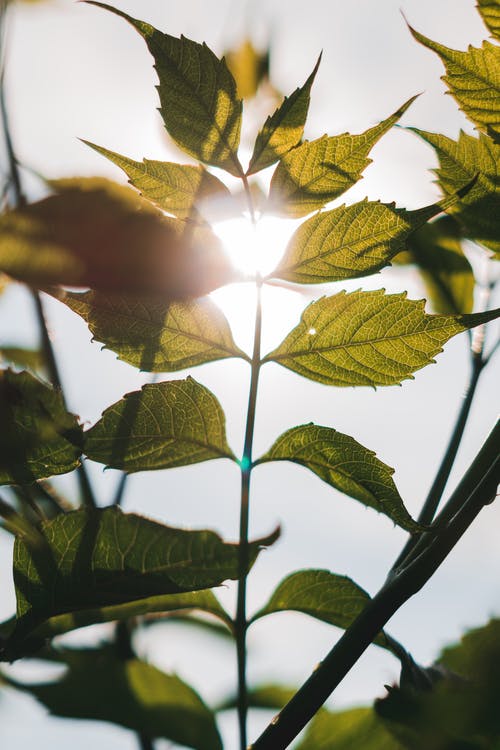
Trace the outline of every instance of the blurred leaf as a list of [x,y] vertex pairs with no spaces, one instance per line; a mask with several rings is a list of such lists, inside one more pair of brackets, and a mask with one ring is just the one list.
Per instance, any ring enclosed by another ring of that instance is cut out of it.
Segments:
[[236,82],[238,95],[243,99],[249,99],[255,96],[262,81],[268,78],[269,70],[269,50],[262,53],[256,50],[252,43],[249,39],[245,39],[241,45],[235,50],[229,50],[225,55],[225,59],[228,67]]
[[500,198],[500,146],[495,144],[491,139],[480,133],[478,139],[461,131],[457,142],[443,135],[427,132],[413,128],[412,130],[434,148],[439,159],[440,167],[435,172],[438,178],[438,183],[444,195],[451,195],[456,192],[457,188],[477,175],[477,180],[473,186],[462,198],[447,209],[462,223],[468,236],[482,243],[495,252],[500,255],[500,213],[498,209]]
[[189,376],[186,380],[176,380],[144,385],[141,390],[126,394],[122,399],[106,409],[98,422],[84,434],[84,452],[90,458],[113,468],[119,468],[128,473],[187,465],[216,458],[228,458],[236,460],[226,441],[224,412],[214,395],[206,388]]
[[399,209],[393,205],[365,200],[349,206],[344,205],[329,211],[319,212],[301,224],[291,237],[282,259],[270,276],[297,283],[320,283],[360,277],[372,274],[387,266],[395,255],[405,248],[409,235],[444,209],[439,203],[414,211]]
[[157,294],[176,300],[199,296],[229,281],[233,275],[219,241],[208,228],[164,216],[148,202],[138,196],[135,190],[101,178],[80,178],[51,182],[60,193],[0,216],[0,267],[15,278],[34,285],[62,285],[90,287],[104,291],[137,294]]
[[[247,692],[247,704],[249,708],[276,710],[280,710],[293,696],[297,690],[297,688],[286,687],[282,685],[270,683],[249,688]],[[217,706],[217,711],[222,711],[236,708],[238,704],[238,698],[235,694],[234,696],[229,697]]]
[[460,108],[470,120],[482,130],[486,132],[490,131],[496,135],[500,136],[500,47],[485,40],[480,48],[474,48],[470,44],[466,52],[454,50],[446,47],[425,37],[410,26],[409,29],[416,40],[439,55],[446,70],[446,75],[441,77],[448,87],[449,91],[455,98]]
[[499,0],[478,0],[477,7],[486,26],[491,32],[493,37],[500,39],[500,4]]
[[[404,750],[404,746],[394,739],[372,709],[366,708],[356,708],[345,711],[337,712],[330,712],[323,709],[315,716],[310,725],[302,742],[297,746],[296,750]],[[420,750],[426,746],[421,745]]]
[[200,44],[184,37],[177,38],[161,32],[149,24],[133,18],[113,7],[91,0],[86,0],[89,4],[106,9],[128,21],[144,39],[155,62],[155,67],[159,80],[158,90],[161,104],[161,113],[166,129],[177,144],[188,154],[201,161],[224,169],[237,177],[243,175],[237,154],[240,137],[242,102],[237,97],[236,84],[224,60],[219,60],[205,43]]
[[168,675],[153,666],[136,659],[122,660],[109,649],[62,652],[62,658],[69,667],[63,678],[55,682],[36,684],[24,684],[16,680],[9,680],[10,684],[32,695],[45,705],[52,715],[78,719],[87,719],[110,722],[129,728],[149,738],[164,738],[196,750],[222,750],[222,745],[213,714],[193,689],[175,675]]
[[[166,595],[176,595],[220,585],[224,580],[237,578],[239,569],[238,545],[225,543],[212,530],[188,531],[169,527],[134,514],[124,514],[118,507],[104,509],[80,510],[57,516],[54,520],[42,523],[39,529],[45,540],[44,546],[35,548],[21,537],[16,539],[14,550],[14,579],[17,603],[17,621],[13,633],[4,645],[2,658],[9,660],[22,654],[23,640],[32,635],[42,637],[66,630],[76,626],[67,619],[52,629],[48,620],[67,613],[83,613],[75,619],[78,626],[155,611],[168,609],[169,605]],[[253,564],[261,548],[273,543],[280,534],[276,531],[268,537],[250,542],[249,565]],[[202,603],[217,609],[208,592],[199,595]],[[162,601],[150,601],[152,597],[159,597]],[[137,605],[121,608],[117,605]]]
[[0,374],[0,423],[2,427],[0,434],[0,484],[27,484],[41,478],[69,472],[78,466],[81,452],[82,432],[75,416],[67,412],[60,392],[54,390],[26,372],[16,373],[4,369]]
[[145,371],[153,372],[176,371],[208,362],[229,357],[240,357],[247,360],[247,355],[238,348],[234,342],[228,322],[221,311],[208,297],[185,303],[167,303],[158,298],[113,295],[90,291],[83,293],[62,292],[56,296],[75,312],[85,319],[95,339],[104,343],[105,347],[116,352],[120,359]]
[[417,265],[422,275],[433,310],[438,313],[468,313],[472,311],[475,282],[472,267],[463,252],[460,237],[460,229],[451,217],[446,216],[423,226],[408,239],[408,251],[405,257],[406,261]]
[[299,325],[291,331],[282,343],[262,360],[276,362],[308,378],[328,385],[345,386],[368,385],[393,385],[412,378],[412,373],[432,362],[434,357],[451,337],[463,331],[499,317],[500,309],[471,315],[427,315],[424,311],[424,300],[407,300],[406,293],[386,295],[384,290],[368,291],[342,292],[330,297],[324,297],[312,303],[304,310]]
[[295,218],[304,216],[316,209],[320,208],[344,192],[360,179],[362,171],[373,161],[368,158],[368,154],[377,141],[395,124],[417,97],[412,97],[390,117],[359,135],[344,134],[332,137],[324,136],[311,142],[306,142],[286,154],[279,163],[272,177],[269,199],[270,207],[275,212]]
[[392,478],[394,470],[378,459],[374,452],[364,447],[351,437],[328,427],[318,426],[312,423],[291,428],[280,436],[268,452],[263,455],[256,463],[287,460],[301,465],[309,469],[326,482],[341,492],[386,515],[396,524],[409,531],[417,530],[418,526],[408,513]]
[[[298,611],[343,629],[348,628],[370,601],[370,596],[352,580],[347,577],[338,575],[325,570],[316,570],[312,569],[298,571],[290,574],[280,583],[265,606],[254,615],[252,621],[280,611]],[[385,635],[381,632],[373,642],[382,647],[389,648]]]
[[0,360],[3,360],[19,368],[26,368],[33,371],[36,371],[42,368],[44,363],[44,353],[37,349],[29,349],[17,347],[5,346],[0,346]]
[[201,166],[183,165],[170,162],[164,162],[145,159],[140,163],[85,140],[83,142],[107,158],[123,170],[127,175],[131,184],[146,198],[163,210],[180,218],[196,218],[201,211],[202,215],[204,203],[211,198],[221,201],[230,200],[232,195],[223,183]]
[[273,164],[298,144],[302,137],[310,103],[310,93],[321,59],[321,54],[311,74],[301,88],[297,88],[290,96],[285,98],[273,115],[268,117],[263,127],[258,133],[250,163],[247,171],[247,175],[253,174]]
[[430,689],[419,690],[410,686],[390,688],[387,698],[376,702],[376,709],[390,730],[410,750],[420,750],[423,746],[428,750],[484,750],[496,747],[500,739],[500,716],[498,710],[498,697],[500,693],[500,680],[498,666],[500,658],[500,620],[492,620],[487,626],[471,631],[457,645],[444,650],[435,669],[436,680]]

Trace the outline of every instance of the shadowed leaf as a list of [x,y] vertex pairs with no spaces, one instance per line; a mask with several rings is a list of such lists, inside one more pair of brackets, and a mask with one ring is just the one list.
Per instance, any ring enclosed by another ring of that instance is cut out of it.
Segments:
[[482,18],[486,26],[491,32],[493,37],[500,39],[500,4],[499,0],[478,0],[477,7]]
[[175,371],[212,361],[232,357],[249,358],[235,345],[227,320],[218,308],[208,297],[185,303],[166,303],[159,298],[112,295],[91,291],[83,293],[62,292],[56,296],[75,312],[85,319],[95,339],[104,343],[107,348],[115,351],[120,359],[145,371],[156,372]]
[[330,211],[319,212],[301,224],[290,239],[282,259],[270,276],[297,283],[321,283],[361,277],[372,274],[389,265],[392,258],[404,248],[410,235],[431,218],[443,210],[443,206],[436,204],[414,211],[408,211],[391,205],[365,200],[349,206],[344,205]]
[[235,458],[226,441],[225,426],[225,416],[219,403],[211,392],[192,378],[144,385],[141,390],[126,394],[122,399],[106,409],[101,418],[91,429],[84,433],[84,452],[90,458],[113,468],[119,468],[128,473],[187,465],[216,458]]
[[485,40],[481,48],[476,48],[469,46],[466,52],[451,49],[429,39],[409,26],[412,34],[417,41],[438,54],[446,70],[446,75],[441,78],[446,84],[462,110],[470,120],[482,130],[486,132],[490,130],[496,135],[500,136],[500,47]]
[[[344,576],[337,575],[326,570],[302,570],[293,573],[286,577],[278,586],[265,606],[254,615],[253,621],[277,612],[291,610],[301,612],[310,616],[343,629],[348,628],[369,602],[371,597],[360,587],[350,579]],[[374,642],[381,647],[389,648],[385,635],[381,632]]]
[[297,746],[297,750],[405,750],[405,746],[394,739],[373,710],[369,708],[356,708],[336,713],[322,709],[313,719],[302,742]]
[[327,483],[345,494],[386,515],[395,523],[409,531],[415,531],[418,527],[406,510],[392,477],[394,470],[378,459],[374,452],[364,447],[352,438],[333,429],[312,424],[307,424],[290,429],[280,436],[268,452],[263,455],[256,463],[285,460],[291,461],[308,468]]
[[284,155],[273,175],[270,188],[269,202],[271,210],[295,218],[302,217],[323,206],[344,192],[359,180],[364,169],[371,163],[368,154],[377,141],[395,124],[417,97],[413,97],[390,117],[359,135],[344,134],[330,137],[325,135],[311,142],[306,142]]
[[101,178],[78,178],[50,183],[60,193],[0,216],[0,267],[11,276],[33,285],[61,285],[90,287],[104,291],[135,294],[160,294],[165,298],[179,300],[204,294],[229,281],[233,275],[219,241],[209,229],[165,216],[131,189]]
[[432,362],[435,355],[442,351],[442,346],[454,335],[500,316],[500,309],[487,312],[467,315],[429,315],[424,312],[424,301],[407,300],[406,293],[386,295],[384,290],[343,292],[330,297],[324,297],[310,304],[304,311],[300,322],[277,348],[265,357],[263,361],[274,361],[308,378],[328,385],[345,386],[368,385],[393,385],[412,378],[412,373]]
[[202,162],[222,168],[236,176],[241,176],[242,170],[237,154],[240,137],[242,102],[237,97],[236,84],[224,60],[219,60],[206,44],[200,44],[184,37],[177,38],[161,32],[149,24],[133,18],[117,9],[102,3],[86,0],[92,5],[103,8],[127,20],[143,37],[154,60],[159,82],[158,90],[161,104],[161,114],[166,128],[170,135],[185,152]]
[[66,411],[61,394],[26,372],[16,373],[9,370],[0,371],[0,484],[19,484],[30,483],[42,478],[71,471],[78,466],[81,452],[82,432],[76,417]]
[[310,101],[310,92],[321,60],[320,56],[311,74],[301,88],[297,88],[290,96],[285,99],[272,116],[268,117],[263,127],[258,133],[250,163],[247,171],[247,175],[253,174],[271,165],[298,144],[302,137]]

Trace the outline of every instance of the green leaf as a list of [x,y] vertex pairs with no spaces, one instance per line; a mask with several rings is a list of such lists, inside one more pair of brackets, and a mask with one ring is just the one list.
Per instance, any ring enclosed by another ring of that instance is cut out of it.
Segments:
[[250,163],[247,171],[247,175],[253,174],[271,165],[280,159],[288,152],[299,143],[302,137],[309,107],[311,90],[321,59],[321,54],[312,72],[302,87],[296,89],[290,96],[285,98],[282,103],[272,115],[268,117],[263,127],[258,133]]
[[416,40],[439,55],[447,73],[442,79],[466,116],[483,131],[500,135],[500,47],[485,40],[481,48],[475,48],[469,45],[467,52],[453,50],[429,39],[415,30],[410,25],[409,29]]
[[[280,710],[293,696],[296,692],[297,688],[286,687],[282,685],[270,683],[249,688],[247,692],[247,704],[249,708]],[[228,698],[218,705],[216,711],[222,711],[237,708],[238,704],[238,696],[235,695]]]
[[500,255],[500,214],[498,207],[500,196],[500,146],[481,133],[477,139],[460,131],[458,142],[443,135],[424,131],[413,128],[412,130],[434,148],[439,159],[440,167],[435,172],[438,178],[439,187],[445,196],[449,196],[456,192],[457,188],[477,175],[477,180],[470,190],[458,201],[446,209],[454,215],[463,226],[467,236],[482,243]]
[[408,238],[414,231],[443,210],[443,205],[436,204],[414,211],[396,208],[394,204],[386,204],[365,200],[349,206],[343,205],[330,211],[319,212],[301,224],[291,237],[283,257],[270,277],[282,279],[296,283],[321,283],[361,277],[375,273],[387,266],[395,255],[405,248]]
[[236,83],[224,60],[219,60],[206,44],[200,44],[183,36],[177,38],[161,32],[149,24],[138,20],[115,8],[92,0],[86,0],[92,5],[106,9],[128,21],[144,39],[155,62],[155,67],[159,80],[160,111],[169,134],[186,153],[203,162],[224,169],[237,177],[242,175],[243,171],[238,159],[237,152],[240,138],[242,103],[237,97]]
[[145,159],[141,162],[135,161],[119,154],[84,140],[86,144],[121,168],[127,175],[131,184],[140,191],[141,195],[163,210],[180,218],[196,219],[203,210],[204,204],[210,200],[225,201],[230,200],[231,194],[223,183],[201,166],[183,165],[171,162],[164,162]]
[[84,434],[84,452],[90,458],[113,468],[119,468],[128,473],[182,466],[217,458],[228,458],[236,460],[226,441],[225,426],[225,416],[219,403],[211,392],[189,376],[186,380],[177,380],[144,385],[141,390],[126,394],[122,399],[106,409],[98,423]]
[[158,298],[114,295],[91,291],[83,293],[60,292],[57,297],[76,313],[85,319],[95,339],[104,343],[106,347],[116,352],[120,359],[145,371],[155,372],[176,371],[216,360],[233,357],[249,358],[235,345],[227,320],[218,308],[208,297],[185,303],[167,303]]
[[[323,709],[315,716],[310,725],[302,742],[298,745],[296,750],[404,750],[404,746],[394,739],[373,710],[369,708],[356,708],[345,711],[339,712],[330,712]],[[422,745],[420,750],[424,747],[428,750],[427,746]]]
[[392,115],[377,125],[358,135],[345,134],[329,137],[325,135],[314,141],[304,143],[283,156],[272,177],[269,199],[270,208],[277,213],[296,218],[304,216],[316,209],[320,208],[344,192],[359,180],[364,169],[371,163],[368,154],[377,141],[399,120],[417,97],[413,97]]
[[[134,514],[125,514],[115,506],[103,509],[80,510],[61,515],[40,525],[39,530],[45,541],[44,546],[34,546],[23,538],[16,538],[14,550],[14,579],[17,603],[16,627],[4,647],[2,658],[7,660],[22,654],[23,640],[30,636],[48,636],[83,625],[155,611],[168,611],[171,606],[187,605],[186,598],[178,595],[219,585],[225,580],[238,578],[239,572],[238,545],[225,543],[212,530],[188,531],[169,527]],[[279,534],[278,530],[268,537],[250,542],[249,565],[253,564],[261,548],[274,542]],[[189,601],[189,605],[202,604],[215,611],[218,607],[207,591]],[[47,622],[67,613],[73,614],[74,619],[64,618]],[[177,600],[168,600],[167,595],[177,595]]]
[[499,0],[478,0],[477,7],[486,26],[491,32],[493,37],[500,39],[500,4]]
[[33,482],[37,479],[69,472],[78,466],[81,452],[82,432],[76,417],[67,412],[61,393],[54,390],[26,372],[16,373],[9,370],[0,371],[0,423],[2,427],[0,433],[0,484],[23,484]]
[[309,469],[326,482],[341,492],[386,515],[395,523],[409,531],[414,531],[419,528],[407,511],[392,478],[394,470],[378,459],[374,452],[364,447],[351,437],[328,427],[317,426],[312,423],[291,428],[280,436],[268,452],[263,455],[256,463],[287,460],[301,465]]
[[368,385],[393,385],[412,378],[412,373],[432,362],[435,355],[442,351],[442,346],[454,335],[500,316],[500,309],[469,315],[429,315],[424,312],[424,300],[407,300],[406,293],[386,295],[384,290],[368,291],[342,292],[330,297],[324,297],[312,303],[304,310],[300,322],[277,348],[265,357],[263,362],[274,361],[308,378],[328,385],[345,386]]
[[123,660],[109,648],[61,653],[61,661],[69,666],[61,680],[39,684],[25,684],[17,680],[7,679],[11,685],[34,696],[54,715],[76,719],[87,719],[110,722],[129,728],[148,738],[164,738],[196,750],[222,750],[222,744],[216,725],[214,716],[196,692],[176,675],[168,675],[153,666],[135,658]]
[[130,188],[101,178],[78,178],[51,182],[59,194],[9,212],[0,217],[0,268],[13,277],[33,285],[60,285],[89,287],[103,291],[134,294],[158,294],[164,299],[180,300],[202,295],[229,281],[234,276],[220,242],[209,228],[165,216]]
[[451,217],[445,216],[422,227],[408,239],[408,251],[405,255],[405,261],[416,264],[421,272],[433,310],[438,313],[468,313],[472,311],[475,282],[472,267],[462,251],[459,227]]
[[36,349],[32,349],[10,346],[0,346],[0,360],[3,360],[19,368],[25,368],[36,372],[43,367],[44,361],[43,351]]
[[[370,601],[370,596],[352,580],[347,577],[334,574],[326,570],[300,570],[289,575],[278,585],[266,605],[253,616],[253,621],[274,613],[284,611],[298,611],[335,626],[344,629],[348,628]],[[389,648],[385,635],[381,632],[373,642],[382,647]]]

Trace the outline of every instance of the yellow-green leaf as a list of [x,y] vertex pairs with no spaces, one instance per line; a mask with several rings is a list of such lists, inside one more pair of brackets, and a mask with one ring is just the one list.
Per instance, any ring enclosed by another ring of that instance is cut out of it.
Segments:
[[343,205],[330,211],[319,212],[301,224],[290,239],[283,257],[269,277],[280,278],[291,282],[313,284],[361,277],[375,273],[390,264],[391,259],[405,247],[408,237],[428,220],[443,210],[442,205],[436,204],[414,211],[408,211],[391,205],[365,200],[349,206]]
[[312,303],[304,310],[300,322],[277,348],[264,358],[264,362],[274,361],[308,378],[325,384],[338,386],[379,385],[393,385],[412,378],[412,373],[432,362],[435,355],[442,351],[442,346],[454,335],[500,316],[500,309],[469,315],[429,315],[424,312],[424,300],[407,300],[406,293],[386,295],[384,290],[370,291],[342,292],[330,297],[324,297]]
[[493,37],[500,39],[500,4],[499,0],[478,0],[477,7],[485,24],[490,31]]
[[351,437],[328,427],[309,424],[291,428],[280,436],[269,450],[256,463],[287,460],[301,465],[309,469],[326,482],[341,492],[386,515],[395,523],[409,531],[415,531],[418,527],[407,511],[392,478],[394,470],[378,459],[374,452],[364,447]]
[[207,297],[184,303],[165,303],[159,298],[112,295],[90,291],[83,293],[63,292],[57,295],[68,307],[85,319],[95,339],[104,343],[106,347],[116,352],[119,358],[145,371],[156,372],[176,371],[216,360],[233,357],[249,358],[235,344],[227,320],[217,306]]
[[203,207],[212,200],[223,202],[231,200],[231,195],[225,184],[201,166],[183,165],[172,162],[166,162],[144,159],[141,163],[87,141],[82,141],[107,158],[123,170],[127,175],[131,184],[140,191],[143,197],[149,200],[163,210],[179,218],[187,218],[196,219],[203,211]]
[[263,127],[258,133],[250,163],[247,171],[247,175],[253,174],[273,164],[298,144],[302,137],[310,103],[310,92],[321,60],[320,56],[311,74],[302,87],[296,89],[290,96],[285,98],[282,103],[272,115],[268,117]]
[[224,413],[215,396],[205,387],[189,377],[185,379],[144,385],[141,390],[126,394],[122,399],[106,409],[98,423],[84,434],[84,451],[88,457],[113,468],[118,468],[129,473],[133,472],[182,466],[217,458],[235,458],[226,441]]
[[256,50],[250,39],[246,38],[237,49],[227,51],[225,54],[226,63],[236,82],[238,94],[242,99],[249,99],[255,96],[260,85],[269,76],[269,50],[262,52]]
[[416,98],[412,97],[392,115],[377,125],[358,135],[345,134],[329,137],[325,135],[311,142],[306,142],[284,155],[273,175],[270,188],[269,203],[270,210],[283,215],[296,218],[304,216],[313,211],[320,208],[344,192],[359,180],[364,169],[371,163],[368,154],[377,141],[399,120]]
[[159,31],[149,24],[133,18],[117,9],[102,3],[86,0],[91,4],[106,9],[128,21],[144,39],[155,62],[155,67],[159,80],[160,111],[166,128],[170,135],[185,152],[202,162],[222,168],[236,176],[241,176],[243,171],[238,159],[237,152],[240,138],[242,103],[237,96],[236,84],[224,60],[218,59],[205,43],[200,44],[183,36],[178,38]]
[[466,52],[451,49],[429,39],[410,27],[411,32],[416,40],[438,54],[446,70],[446,75],[441,78],[446,84],[462,110],[472,122],[485,132],[491,132],[498,136],[500,135],[500,46],[484,41],[481,49],[470,46]]
[[355,708],[339,712],[332,712],[322,709],[313,719],[302,742],[297,746],[297,750],[405,750],[406,746],[402,744],[392,736],[382,721],[371,708]]
[[6,346],[0,345],[0,361],[8,362],[18,368],[25,368],[35,372],[43,367],[44,361],[44,356],[42,351],[38,349],[33,349],[11,346]]

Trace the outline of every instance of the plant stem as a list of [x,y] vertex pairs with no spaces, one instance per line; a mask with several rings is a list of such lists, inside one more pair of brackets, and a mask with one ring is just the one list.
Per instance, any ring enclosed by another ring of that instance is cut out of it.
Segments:
[[474,461],[451,497],[436,522],[441,527],[446,517],[450,514],[449,507],[460,508],[452,517],[440,534],[434,535],[418,557],[409,565],[387,582],[343,635],[324,660],[318,666],[310,677],[252,746],[252,750],[284,750],[316,713],[391,617],[409,598],[419,591],[432,576],[485,505],[491,503],[495,497],[500,475],[500,460],[498,454],[498,443],[500,439],[500,425],[498,421]]
[[239,569],[236,618],[235,622],[238,675],[238,705],[237,705],[241,750],[245,750],[247,746],[247,733],[246,729],[247,709],[246,656],[246,636],[248,625],[246,614],[246,588],[249,556],[248,548],[249,506],[250,483],[252,468],[252,453],[258,383],[261,363],[260,358],[262,322],[261,287],[263,282],[258,278],[256,288],[256,304],[253,351],[251,363],[251,374],[243,455],[240,463],[241,469],[241,494],[240,517],[239,546]]

